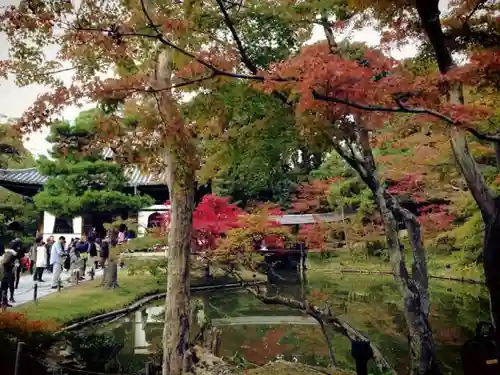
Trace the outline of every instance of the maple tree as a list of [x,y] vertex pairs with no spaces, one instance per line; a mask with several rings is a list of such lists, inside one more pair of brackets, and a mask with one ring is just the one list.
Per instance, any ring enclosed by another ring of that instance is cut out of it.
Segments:
[[[469,86],[480,92],[497,95],[500,51],[498,47],[499,38],[498,5],[495,1],[451,1],[446,15],[440,16],[439,1],[435,0],[430,2],[423,1],[409,2],[402,0],[396,7],[385,2],[356,2],[357,9],[373,12],[380,23],[387,31],[383,42],[389,43],[393,42],[402,43],[413,37],[425,36],[428,40],[427,51],[431,51],[439,72],[425,77],[428,83],[434,81],[432,86],[424,86],[425,92],[429,92],[440,84],[440,101],[454,111],[450,117],[431,110],[433,102],[426,103],[428,108],[410,108],[396,98],[397,107],[373,105],[359,105],[359,103],[346,103],[367,110],[418,113],[424,112],[440,118],[449,125],[450,142],[457,165],[481,213],[485,230],[483,253],[485,276],[491,299],[492,322],[497,328],[500,320],[500,279],[496,271],[500,263],[497,235],[499,218],[496,196],[471,153],[469,141],[466,136],[467,131],[481,141],[492,143],[498,150],[499,140],[497,134],[488,134],[470,123],[464,102],[464,84]],[[452,56],[452,51],[459,51],[468,55],[470,62],[457,68]]]
[[[233,204],[229,203],[229,198],[218,197],[214,195],[206,195],[196,207],[193,213],[192,226],[191,252],[201,257],[204,264],[205,272],[205,277],[210,277],[210,263],[215,260],[223,258],[217,250],[221,242],[229,230],[241,226],[240,219],[243,212],[240,208]],[[171,213],[169,212],[163,216],[162,226],[168,228],[171,222]],[[170,206],[170,201],[165,203]]]
[[[7,8],[0,20],[11,44],[11,58],[1,64],[2,73],[16,74],[19,84],[42,83],[53,91],[39,97],[18,124],[23,131],[33,130],[45,125],[66,106],[86,98],[102,103],[105,110],[100,119],[101,134],[119,153],[128,154],[152,167],[167,168],[172,205],[171,227],[169,233],[169,260],[164,347],[164,374],[180,374],[186,366],[186,353],[182,350],[189,334],[189,260],[194,203],[195,174],[200,165],[195,135],[197,130],[181,110],[179,102],[183,90],[211,90],[231,79],[253,80],[256,88],[268,93],[283,103],[295,116],[295,124],[312,139],[323,138],[347,161],[373,193],[383,220],[395,276],[403,292],[412,347],[412,373],[437,372],[431,332],[427,320],[429,306],[425,255],[420,236],[420,225],[415,215],[400,205],[381,183],[370,142],[370,133],[381,128],[392,113],[407,112],[425,115],[421,120],[440,119],[474,134],[473,121],[485,115],[485,111],[455,101],[450,104],[442,94],[440,75],[416,76],[402,64],[386,57],[379,51],[356,45],[339,46],[334,39],[334,27],[340,27],[354,15],[350,5],[331,0],[312,5],[301,2],[277,2],[247,1],[244,5],[218,0],[214,2],[195,3],[149,4],[144,1],[115,4],[86,1],[77,10],[70,2],[33,3]],[[414,257],[412,276],[407,269],[399,245],[396,213],[402,216],[410,232]],[[293,51],[309,36],[314,23],[323,26],[328,43],[318,43]],[[486,64],[471,64],[454,79],[465,78],[470,71],[489,72],[495,61],[489,57]],[[55,59],[47,59],[42,49],[49,44],[58,44],[61,50]],[[68,86],[52,73],[67,69],[74,71],[72,82]],[[97,74],[116,72],[115,78],[102,79]],[[265,26],[272,37],[262,38],[260,32]],[[134,118],[125,129],[122,124],[124,118]],[[334,24],[328,20],[333,13],[340,22]],[[399,9],[409,9],[410,4],[403,3]],[[386,11],[396,10],[391,4]],[[223,29],[223,41],[218,38]]]

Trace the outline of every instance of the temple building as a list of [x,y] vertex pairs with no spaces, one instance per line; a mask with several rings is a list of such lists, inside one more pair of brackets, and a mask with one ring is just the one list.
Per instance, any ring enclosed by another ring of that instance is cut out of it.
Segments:
[[[155,226],[158,220],[158,216],[168,211],[169,207],[163,204],[169,199],[169,194],[165,174],[154,174],[146,175],[142,173],[138,167],[127,167],[124,172],[127,182],[125,191],[131,194],[143,193],[152,197],[155,201],[154,206],[146,207],[136,213],[130,213],[131,217],[138,218],[138,236],[143,236],[147,229]],[[65,236],[68,241],[76,237],[80,238],[87,233],[97,224],[93,222],[92,214],[81,216],[70,219],[55,216],[45,210],[40,220],[38,231],[43,234],[45,239],[52,235],[56,237]],[[48,178],[37,171],[36,167],[26,169],[0,169],[0,186],[29,199],[41,191]],[[200,200],[202,196],[210,192],[210,185],[198,185],[196,200]],[[111,221],[113,215],[109,215],[108,221]]]

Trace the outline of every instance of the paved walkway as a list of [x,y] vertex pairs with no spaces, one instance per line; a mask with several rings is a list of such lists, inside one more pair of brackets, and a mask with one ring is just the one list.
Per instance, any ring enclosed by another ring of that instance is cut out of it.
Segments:
[[[11,305],[18,306],[33,300],[34,296],[34,285],[33,276],[28,273],[30,272],[26,272],[20,279],[19,285],[17,290],[15,290],[14,299],[17,301]],[[52,277],[52,273],[44,271],[43,277],[44,283],[38,283],[37,298],[41,298],[53,293],[57,293],[58,289],[51,289]],[[65,287],[73,285],[69,282],[70,278],[69,271],[63,271],[61,275],[62,286]],[[102,269],[97,269],[95,278],[102,276]],[[85,282],[90,280],[90,276],[86,276],[86,279],[80,282]]]

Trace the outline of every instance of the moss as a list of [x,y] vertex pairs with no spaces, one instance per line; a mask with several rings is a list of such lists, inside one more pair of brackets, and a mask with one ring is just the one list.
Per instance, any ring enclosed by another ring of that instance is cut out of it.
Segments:
[[482,252],[484,235],[484,226],[481,215],[478,211],[472,216],[461,226],[451,231],[450,234],[455,240],[455,247],[462,250],[465,254],[463,261],[465,264],[480,261]]
[[446,232],[440,234],[433,239],[427,242],[426,246],[429,251],[438,254],[449,254],[454,251],[458,250],[456,246],[456,239],[452,232]]
[[[305,366],[299,363],[294,363],[279,361],[260,367],[253,369],[247,369],[241,374],[250,375],[313,375],[317,375],[321,373],[317,370],[325,371],[327,369],[316,369],[309,366]],[[333,373],[329,372],[333,375],[346,375],[350,373],[340,370],[335,370]]]

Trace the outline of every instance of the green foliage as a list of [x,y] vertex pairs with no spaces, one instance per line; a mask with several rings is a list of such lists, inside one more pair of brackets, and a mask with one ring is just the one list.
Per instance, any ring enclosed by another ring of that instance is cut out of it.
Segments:
[[[10,191],[0,186],[0,235],[1,241],[5,244],[15,237],[19,237],[30,242],[37,228],[37,221],[40,213],[33,204],[18,194]],[[20,138],[12,129],[9,124],[0,124],[0,143],[12,147],[16,150],[17,154],[15,155],[8,153],[0,153],[0,168],[20,169],[32,167],[36,164],[30,152],[24,148]]]
[[147,196],[133,195],[118,191],[109,190],[104,187],[102,190],[87,190],[83,194],[78,196],[66,191],[69,189],[63,178],[55,177],[48,182],[43,191],[34,197],[37,208],[48,211],[60,217],[70,217],[83,214],[95,213],[108,213],[124,211],[134,211],[153,204],[153,199]]
[[58,159],[78,160],[82,155],[88,160],[96,160],[100,159],[100,149],[94,147],[96,135],[96,125],[98,117],[102,115],[102,111],[95,109],[81,111],[72,124],[68,120],[56,121],[51,126],[51,131],[46,140],[52,144],[51,156]]
[[338,252],[336,251],[320,251],[318,252],[308,252],[307,254],[307,258],[311,260],[324,260],[328,259],[337,258],[338,256]]
[[300,40],[295,26],[284,20],[277,14],[254,13],[249,17],[245,17],[245,12],[243,12],[238,29],[241,30],[242,38],[245,42],[247,54],[252,62],[260,69],[267,69],[270,63],[283,60],[298,50]]
[[146,259],[130,258],[126,260],[127,267],[130,275],[134,275],[141,274],[146,272],[155,278],[159,283],[163,283],[167,280],[165,279],[168,263],[166,258],[157,259],[159,258],[151,259]]
[[332,211],[338,211],[342,208],[347,209],[355,209],[357,215],[361,218],[368,217],[374,213],[376,209],[371,191],[367,188],[365,183],[361,180],[356,172],[336,153],[331,153],[325,160],[317,170],[311,172],[311,177],[316,178],[325,179],[335,177],[340,177],[340,180],[332,184],[327,194],[327,199]]
[[432,252],[443,254],[451,254],[452,252],[461,251],[463,255],[461,262],[464,264],[476,263],[481,261],[484,237],[484,224],[480,212],[477,210],[474,214],[466,219],[463,225],[461,225],[447,232],[439,234],[439,235],[428,243],[428,250]]
[[148,251],[155,248],[155,247],[159,247],[166,246],[168,242],[167,236],[145,235],[145,236],[132,239],[127,242],[126,247],[126,251],[129,252],[144,251]]
[[463,262],[468,263],[480,261],[482,253],[484,236],[484,224],[480,213],[478,212],[465,222],[465,224],[455,229],[451,232],[455,240],[455,246],[465,252],[466,256]]
[[205,95],[199,95],[185,108],[186,115],[196,120],[197,124],[204,127],[200,142],[205,162],[200,174],[200,180],[212,180],[212,187],[215,193],[221,196],[231,196],[236,201],[244,205],[251,200],[278,202],[282,204],[287,203],[295,186],[296,178],[288,162],[299,146],[298,142],[299,136],[292,113],[279,101],[275,98],[254,90],[244,82],[234,82],[222,86]]
[[56,122],[51,128],[51,133],[48,139],[53,145],[52,154],[56,159],[40,158],[38,165],[40,171],[49,178],[42,191],[33,198],[38,208],[59,216],[65,217],[86,214],[108,213],[124,211],[133,211],[154,204],[153,199],[147,196],[133,195],[126,191],[126,182],[123,167],[112,162],[102,160],[97,152],[88,149],[94,136],[93,129],[96,113],[95,111],[87,111],[81,113],[76,119],[74,125],[66,122]]
[[81,333],[67,335],[68,340],[72,348],[72,354],[78,362],[84,364],[86,369],[90,371],[106,371],[110,361],[115,358],[124,345],[118,342],[113,335],[107,332],[102,333],[93,333],[89,334]]
[[22,138],[9,123],[0,123],[0,168],[4,168],[19,169],[32,167],[35,163],[33,156],[24,146],[22,142]]

